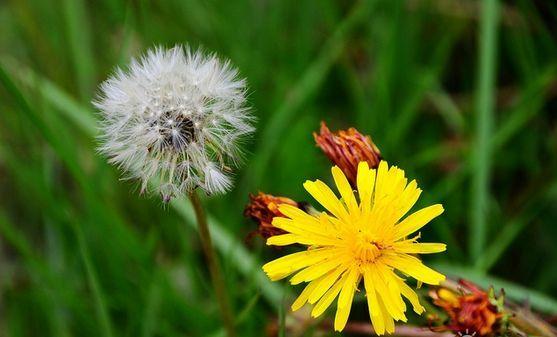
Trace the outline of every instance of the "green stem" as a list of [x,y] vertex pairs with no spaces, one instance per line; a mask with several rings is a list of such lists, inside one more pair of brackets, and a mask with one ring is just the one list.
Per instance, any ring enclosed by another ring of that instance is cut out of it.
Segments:
[[491,141],[493,127],[495,78],[496,70],[496,53],[498,10],[498,0],[483,0],[479,37],[478,88],[476,106],[476,131],[473,162],[473,175],[471,197],[471,216],[469,236],[469,243],[472,260],[476,260],[482,253],[486,243],[487,233],[487,213],[489,201],[489,187],[492,150]]
[[235,337],[236,335],[234,325],[234,321],[225,284],[221,273],[220,268],[214,248],[208,226],[207,218],[200,200],[196,192],[194,190],[189,196],[191,202],[194,209],[199,230],[199,233],[203,249],[207,262],[216,296],[220,309],[222,318],[228,337]]

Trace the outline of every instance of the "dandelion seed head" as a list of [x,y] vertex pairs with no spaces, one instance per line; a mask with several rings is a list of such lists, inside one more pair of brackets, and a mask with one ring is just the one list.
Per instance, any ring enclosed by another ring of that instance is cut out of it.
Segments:
[[101,84],[99,94],[94,103],[101,115],[100,151],[109,157],[109,161],[125,171],[127,177],[140,180],[142,191],[147,189],[148,183],[153,180],[157,182],[157,189],[164,201],[168,201],[174,196],[190,192],[198,186],[208,194],[223,193],[232,188],[231,170],[226,168],[239,165],[242,161],[241,142],[254,131],[252,114],[246,104],[246,81],[239,78],[237,69],[233,68],[229,61],[222,61],[214,54],[209,55],[188,47],[176,46],[170,49],[154,48],[138,59],[133,59],[126,69],[118,68],[111,77]]

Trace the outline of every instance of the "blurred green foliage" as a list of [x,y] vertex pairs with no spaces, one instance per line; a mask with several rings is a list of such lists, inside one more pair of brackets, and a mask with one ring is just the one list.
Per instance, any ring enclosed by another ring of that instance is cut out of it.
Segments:
[[[278,283],[272,285],[260,271],[261,262],[284,253],[268,250],[259,239],[247,246],[243,239],[255,226],[241,216],[248,194],[260,190],[301,200],[308,200],[300,184],[307,178],[329,179],[329,163],[314,145],[312,134],[323,119],[334,129],[353,126],[372,136],[385,158],[417,178],[424,192],[420,205],[442,201],[447,212],[423,231],[424,240],[448,242],[448,253],[425,260],[451,275],[501,287],[516,301],[529,300],[533,308],[557,314],[557,244],[557,114],[557,4],[543,1],[399,0],[336,1],[120,0],[12,0],[0,3],[0,336],[142,336],[219,336],[223,333],[188,202],[176,199],[168,208],[156,197],[139,197],[136,183],[119,179],[120,174],[95,152],[96,115],[90,102],[97,86],[115,68],[154,45],[192,44],[231,58],[250,83],[250,101],[258,118],[258,131],[250,145],[247,166],[236,174],[237,188],[226,196],[207,198],[211,223],[236,313],[241,336],[262,336],[268,324],[290,313],[280,308],[293,296]],[[351,318],[366,320],[365,311],[356,306]]]

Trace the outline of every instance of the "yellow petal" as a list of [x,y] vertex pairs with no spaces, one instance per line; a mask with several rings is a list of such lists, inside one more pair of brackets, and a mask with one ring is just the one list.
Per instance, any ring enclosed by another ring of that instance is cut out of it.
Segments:
[[390,266],[397,269],[406,274],[409,275],[417,280],[427,284],[437,285],[445,279],[445,276],[434,270],[426,266],[418,259],[412,256],[404,254],[399,254],[395,255],[384,256],[382,260],[385,263]]
[[292,311],[296,311],[298,310],[307,302],[309,295],[315,288],[319,282],[319,280],[314,280],[316,281],[311,282],[307,285],[299,296],[293,303],[291,306]]
[[313,198],[317,201],[326,209],[332,214],[337,217],[347,219],[348,214],[344,206],[337,197],[334,193],[326,184],[319,180],[313,181],[306,181],[303,186]]
[[330,257],[334,256],[340,251],[337,249],[325,248],[320,248],[296,253],[288,255],[267,263],[263,267],[264,272],[268,275],[271,280],[275,281],[284,278],[300,269],[319,262]]
[[359,211],[358,207],[352,188],[342,170],[335,165],[332,169],[332,174],[337,188],[340,193],[342,198],[346,204],[349,211],[353,215]]
[[319,222],[319,218],[315,216],[308,214],[302,210],[294,206],[287,204],[279,204],[278,208],[280,212],[297,224],[304,227],[309,231],[313,231],[322,232],[323,229]]
[[359,278],[359,273],[356,268],[352,268],[349,272],[343,285],[339,296],[336,314],[334,324],[335,331],[342,331],[347,323],[352,304],[353,299],[356,288],[357,282]]
[[[338,279],[346,270],[346,268],[340,265],[335,271],[331,272],[320,281],[318,285],[313,291],[310,295],[308,301],[313,304],[317,302],[332,286]],[[346,273],[343,278],[348,274]]]
[[396,231],[393,240],[398,240],[416,231],[425,225],[434,218],[441,214],[444,210],[442,205],[436,204],[431,206],[424,208],[414,213],[407,217],[401,222],[394,227]]
[[382,308],[383,317],[385,325],[385,329],[387,333],[387,334],[391,334],[395,332],[395,327],[393,318],[387,313],[385,306],[381,299],[379,299],[379,303],[381,308]]
[[385,187],[390,185],[391,180],[389,176],[389,171],[387,162],[381,161],[377,169],[377,176],[375,184],[375,189],[374,200],[382,200],[385,196],[384,191]]
[[370,170],[368,166],[367,162],[364,161],[359,163],[358,167],[357,178],[357,184],[359,197],[360,201],[360,205],[363,213],[369,213],[372,205],[372,195],[374,187],[375,181],[375,170]]
[[383,187],[380,195],[376,192],[376,197],[379,197],[381,199],[385,197],[390,201],[393,212],[398,206],[398,204],[402,201],[401,197],[407,184],[407,180],[405,177],[405,172],[397,167],[393,165],[389,170],[385,177]]
[[[334,327],[335,331],[342,331],[344,328],[348,320],[349,315],[351,310],[351,302],[350,305],[348,305],[342,308],[337,308],[337,310],[335,316]],[[352,298],[354,294],[352,291]]]
[[366,294],[369,314],[376,334],[380,335],[384,334],[385,330],[385,326],[382,313],[379,304],[377,297],[376,291],[374,287],[370,269],[368,268],[364,273],[364,285],[366,290]]
[[398,206],[393,221],[396,222],[406,214],[415,204],[419,198],[420,194],[421,194],[422,190],[417,187],[417,182],[413,179],[406,187],[400,196],[398,202]]
[[337,258],[332,258],[332,259],[317,263],[306,268],[297,273],[289,282],[294,285],[298,284],[302,282],[309,282],[314,280],[332,271],[340,264],[342,263],[342,260]]
[[398,278],[399,286],[400,288],[403,296],[409,300],[413,307],[413,309],[417,314],[421,314],[425,311],[424,307],[420,304],[418,295],[417,295],[415,291],[408,286],[403,280],[399,279]]
[[371,274],[373,282],[379,298],[381,300],[389,315],[389,316],[398,320],[406,321],[406,318],[396,297],[397,296],[393,296],[393,289],[388,286],[383,279],[380,274],[380,272],[377,268],[377,266],[373,266],[371,269]]
[[268,245],[272,245],[281,246],[290,245],[295,243],[299,243],[298,240],[298,236],[294,234],[284,234],[280,235],[276,235],[271,237],[267,239],[266,244]]
[[312,310],[311,315],[313,317],[317,317],[321,315],[331,304],[341,290],[343,283],[343,278],[337,282],[328,290],[325,293],[321,298],[316,304]]
[[359,273],[358,269],[354,267],[349,270],[338,301],[338,307],[343,307],[351,305],[351,301],[353,297],[355,289],[357,288],[357,283],[359,280]]
[[383,237],[391,237],[393,232],[393,226],[399,218],[399,214],[400,204],[405,201],[401,197],[406,186],[407,180],[404,175],[404,171],[394,166],[387,170],[387,164],[384,162],[379,165],[374,197],[373,206],[370,216],[373,230]]
[[385,283],[388,289],[388,295],[390,300],[397,309],[398,311],[398,315],[397,319],[406,322],[406,318],[404,314],[406,310],[406,306],[402,298],[401,294],[401,290],[398,283],[398,277],[390,268],[380,263],[376,264],[379,275]]
[[317,225],[312,224],[300,221],[299,219],[294,220],[292,219],[281,217],[274,217],[272,221],[272,225],[277,228],[283,229],[285,231],[298,234],[313,233],[323,233],[323,229],[318,229]]
[[446,250],[446,245],[441,243],[417,243],[410,240],[398,242],[394,243],[394,249],[398,252],[412,254],[424,254],[437,253],[442,252]]
[[297,223],[296,220],[280,217],[275,217],[272,223],[274,227],[278,228],[290,233],[298,235],[298,242],[302,244],[311,245],[334,245],[338,243],[338,239],[329,235],[329,231],[323,229],[323,225],[320,229],[315,229],[309,226],[305,227],[306,223]]

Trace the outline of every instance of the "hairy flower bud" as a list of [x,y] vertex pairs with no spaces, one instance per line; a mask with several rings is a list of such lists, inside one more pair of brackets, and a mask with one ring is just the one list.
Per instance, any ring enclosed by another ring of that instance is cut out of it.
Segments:
[[498,302],[502,303],[502,299],[496,298],[492,290],[485,292],[470,282],[461,279],[460,283],[461,289],[461,293],[456,293],[451,289],[440,287],[430,292],[430,296],[434,299],[434,304],[440,307],[447,313],[449,320],[447,324],[436,329],[442,331],[452,331],[461,335],[473,335],[477,337],[494,336],[499,331],[503,314],[497,304]]
[[256,195],[249,195],[250,200],[244,211],[244,215],[255,221],[259,225],[258,229],[250,234],[250,237],[256,234],[260,235],[265,239],[276,235],[285,234],[283,230],[273,226],[272,221],[274,217],[278,217],[285,216],[278,210],[278,206],[282,204],[288,204],[297,207],[301,207],[298,203],[286,197],[279,197],[260,192]]
[[363,135],[354,128],[350,128],[347,130],[340,130],[334,133],[331,132],[324,122],[321,122],[321,126],[319,134],[313,133],[316,143],[330,160],[344,172],[352,186],[356,186],[356,179],[358,164],[363,161],[367,162],[370,168],[376,168],[379,164],[381,160],[380,151],[372,141],[371,137]]

